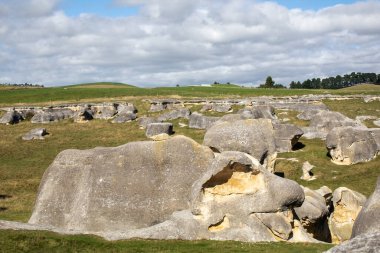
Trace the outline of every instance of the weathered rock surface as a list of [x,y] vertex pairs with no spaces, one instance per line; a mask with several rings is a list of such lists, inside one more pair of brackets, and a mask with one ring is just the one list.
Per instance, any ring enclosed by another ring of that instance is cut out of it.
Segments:
[[140,128],[144,129],[146,128],[148,124],[155,123],[160,123],[160,122],[157,118],[153,117],[142,117],[138,119],[138,123]]
[[161,134],[166,134],[170,135],[173,134],[173,124],[171,123],[152,123],[147,125],[146,134],[147,137],[152,137]]
[[247,107],[243,109],[239,110],[239,112],[238,113],[242,115],[243,118],[249,119],[257,119],[261,118],[272,119],[277,119],[276,115],[275,114],[275,109],[273,106],[265,105],[257,105],[253,107]]
[[285,152],[290,151],[292,147],[298,140],[302,133],[300,129],[292,125],[278,124],[273,123],[270,119],[247,119],[245,120],[219,121],[207,130],[204,139],[204,144],[219,152],[228,151],[240,151],[251,155],[263,163],[266,158],[277,152]]
[[327,251],[324,253],[375,253],[380,252],[380,232],[377,232],[373,233],[368,233],[362,234],[354,238],[344,242],[342,244],[338,245]]
[[322,110],[311,118],[309,127],[302,128],[305,134],[303,136],[310,139],[314,138],[318,138],[325,139],[328,133],[333,129],[337,127],[351,126],[354,127],[366,127],[359,122],[351,119],[347,117],[340,113],[330,111]]
[[19,122],[24,119],[23,118],[22,115],[18,112],[14,110],[7,112],[0,118],[0,124],[15,124]]
[[92,113],[93,111],[93,118],[98,119],[111,119],[117,112],[117,105],[112,103],[106,103],[99,105],[95,105],[91,107]]
[[[200,225],[200,233],[205,235],[205,238],[220,240],[263,241],[287,240],[289,239],[292,231],[293,218],[289,210],[293,207],[301,205],[304,199],[303,189],[293,181],[281,178],[269,172],[255,159],[247,154],[235,151],[218,154],[210,167],[202,177],[194,183],[192,190],[193,201],[192,212]],[[311,238],[306,236],[308,242]]]
[[332,243],[340,243],[349,239],[350,239],[352,231],[353,225],[356,219],[366,200],[365,196],[357,192],[344,187],[339,187],[333,192],[333,196],[332,201],[333,201],[334,211],[331,215],[329,219],[329,226],[332,238]]
[[47,135],[48,134],[45,128],[37,128],[29,131],[29,132],[22,136],[22,139],[25,140],[30,141],[28,140],[38,139],[43,140],[45,135]]
[[307,110],[302,111],[301,113],[297,115],[297,118],[303,120],[310,120],[317,114],[322,110],[311,109],[309,110],[305,109]]
[[83,123],[88,122],[88,121],[93,119],[93,112],[89,106],[86,105],[82,107],[79,110],[74,113],[73,118],[74,122],[79,123]]
[[160,122],[176,119],[180,118],[184,118],[188,119],[189,118],[191,113],[189,109],[185,108],[181,108],[183,109],[179,109],[173,110],[167,113],[161,115],[157,117],[157,120]]
[[232,109],[231,104],[225,103],[212,103],[210,104],[205,104],[200,111],[202,112],[207,111],[212,111],[225,113],[231,111]]
[[191,114],[189,118],[189,128],[202,129],[207,129],[211,127],[214,123],[220,119],[220,117],[205,116],[199,113],[195,112]]
[[170,109],[179,108],[183,106],[181,101],[170,99],[166,99],[162,100],[159,100],[151,101],[151,105],[150,110],[152,112],[156,112],[161,111],[166,109]]
[[332,129],[326,138],[326,146],[332,159],[330,160],[337,164],[346,165],[355,164],[361,162],[366,162],[371,160],[375,158],[378,152],[378,149],[376,141],[371,133],[366,129],[361,128],[345,127],[339,127]]
[[353,227],[351,239],[359,235],[366,233],[371,233],[380,232],[380,176],[377,180],[376,188],[372,195],[368,198],[356,219]]
[[331,238],[329,229],[328,224],[328,219],[329,211],[324,197],[316,191],[314,191],[304,186],[303,188],[305,195],[305,200],[301,206],[294,208],[296,214],[301,222],[302,226],[306,229],[308,233],[313,235],[313,237],[321,241],[330,242]]
[[136,119],[137,117],[138,116],[134,113],[130,112],[124,112],[120,114],[117,114],[115,118],[110,122],[115,123],[123,123],[132,121]]
[[190,208],[191,195],[190,190],[193,182],[204,174],[214,157],[213,151],[184,136],[176,136],[165,141],[157,142],[150,141],[129,143],[125,145],[113,148],[97,148],[89,150],[67,150],[60,153],[44,174],[40,187],[35,207],[29,223],[45,226],[51,226],[66,230],[72,229],[85,233],[90,233],[118,231],[125,231],[129,229],[137,229],[149,227],[169,219],[173,212]]
[[46,110],[38,112],[32,117],[31,122],[32,123],[45,123],[56,122],[65,119],[71,118],[74,116],[74,112],[72,110],[68,109],[50,109]]

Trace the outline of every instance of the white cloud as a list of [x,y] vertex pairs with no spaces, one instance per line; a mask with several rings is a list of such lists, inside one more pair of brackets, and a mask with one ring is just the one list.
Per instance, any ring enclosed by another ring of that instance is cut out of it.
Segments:
[[[267,75],[272,75],[276,81],[286,84],[292,80],[303,80],[309,77],[335,75],[353,71],[370,72],[379,72],[380,62],[380,1],[366,1],[348,5],[339,5],[316,11],[291,10],[272,2],[260,2],[245,0],[225,0],[221,1],[201,0],[116,0],[115,3],[121,5],[137,5],[141,8],[137,15],[123,18],[100,17],[96,15],[82,14],[77,17],[70,17],[58,9],[59,0],[33,0],[27,1],[13,0],[0,4],[0,33],[0,82],[36,82],[53,85],[97,81],[118,81],[141,85],[169,85],[213,82],[213,81],[257,84],[264,81]],[[16,6],[22,2],[21,8]]]

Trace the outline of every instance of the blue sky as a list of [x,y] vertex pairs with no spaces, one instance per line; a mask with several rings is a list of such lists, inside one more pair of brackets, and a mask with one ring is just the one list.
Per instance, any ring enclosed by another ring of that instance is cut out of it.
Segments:
[[[63,0],[60,6],[65,12],[68,16],[77,16],[82,13],[87,13],[96,14],[102,16],[115,17],[135,15],[138,11],[138,7],[125,6],[115,5],[112,0]],[[299,8],[305,10],[316,10],[338,4],[348,4],[358,2],[358,0],[293,0],[279,0],[273,1],[278,3],[289,8]]]

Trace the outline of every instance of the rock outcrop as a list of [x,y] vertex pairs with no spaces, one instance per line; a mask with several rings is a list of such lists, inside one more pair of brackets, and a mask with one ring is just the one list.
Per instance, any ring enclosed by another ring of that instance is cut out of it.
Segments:
[[15,124],[19,122],[24,119],[20,113],[14,110],[13,110],[5,113],[0,119],[0,124]]
[[189,109],[185,108],[183,108],[179,109],[173,110],[167,113],[161,115],[157,117],[157,120],[160,122],[177,119],[180,118],[184,118],[188,119],[189,118],[191,113]]
[[307,181],[311,181],[316,179],[315,175],[314,177],[311,171],[315,166],[310,164],[307,160],[306,162],[303,163],[302,170],[302,175],[300,179]]
[[68,109],[47,109],[49,110],[45,110],[37,112],[36,113],[31,119],[31,123],[43,123],[43,124],[47,123],[60,121],[60,120],[72,118],[74,116],[74,112],[72,110]]
[[318,138],[325,139],[328,133],[332,130],[337,127],[343,127],[347,126],[358,127],[366,127],[359,122],[351,119],[338,112],[328,111],[324,110],[320,110],[318,113],[311,118],[309,127],[301,128],[305,132],[304,137],[310,139],[314,138]]
[[332,238],[332,243],[340,243],[349,239],[350,239],[352,231],[353,226],[356,219],[366,200],[365,196],[357,192],[344,187],[339,187],[333,192],[333,196],[332,201],[333,201],[334,211],[331,215],[329,219],[329,226]]
[[369,161],[375,158],[378,152],[378,147],[376,141],[373,136],[368,130],[363,128],[343,127],[333,128],[329,133],[326,138],[326,146],[328,150],[331,157],[331,161],[337,164],[344,165],[356,164],[356,163]]
[[124,231],[128,229],[138,229],[153,226],[170,218],[173,212],[190,208],[191,194],[190,190],[193,183],[206,172],[214,157],[213,151],[184,136],[176,136],[165,141],[157,142],[150,141],[129,143],[115,148],[97,148],[89,150],[67,150],[60,153],[46,171],[41,182],[35,207],[29,223],[46,226],[51,226],[66,230],[72,229],[82,233],[105,233],[113,231]]
[[350,240],[346,241],[339,245],[338,245],[327,251],[324,253],[373,253],[380,252],[380,232],[377,232],[373,233],[368,233],[362,234]]
[[206,116],[196,112],[195,112],[191,114],[189,118],[189,128],[202,129],[207,129],[211,127],[214,123],[220,119],[220,117]]
[[277,119],[277,118],[275,114],[275,109],[273,106],[265,105],[257,105],[253,107],[247,107],[238,111],[239,114],[241,114],[243,118],[250,119],[257,119],[261,118],[272,119]]

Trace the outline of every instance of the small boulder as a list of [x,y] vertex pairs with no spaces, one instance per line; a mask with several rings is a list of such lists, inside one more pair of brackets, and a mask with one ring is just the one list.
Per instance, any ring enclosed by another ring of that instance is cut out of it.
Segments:
[[48,134],[45,128],[36,128],[31,130],[23,136],[22,137],[23,140],[27,140],[27,141],[35,139],[43,140],[45,135],[47,135]]
[[160,134],[164,134],[164,133],[169,135],[173,134],[173,124],[171,123],[152,123],[147,125],[146,134],[147,137],[152,137]]
[[148,124],[154,123],[158,123],[162,122],[157,119],[158,118],[152,117],[142,117],[138,119],[138,122],[139,126],[141,129],[145,129],[146,128]]
[[134,113],[128,112],[130,113],[127,113],[117,114],[115,118],[110,122],[112,123],[123,123],[132,121],[136,119],[137,117],[138,116]]
[[302,180],[311,181],[316,179],[315,175],[314,177],[311,171],[315,166],[310,164],[307,160],[306,162],[303,163],[302,169],[303,175],[301,177]]
[[180,118],[184,118],[188,119],[191,113],[189,109],[185,108],[181,108],[183,109],[179,109],[173,110],[167,113],[161,115],[157,117],[157,120],[160,122],[177,119]]

